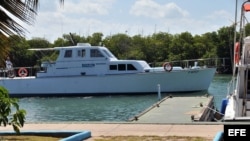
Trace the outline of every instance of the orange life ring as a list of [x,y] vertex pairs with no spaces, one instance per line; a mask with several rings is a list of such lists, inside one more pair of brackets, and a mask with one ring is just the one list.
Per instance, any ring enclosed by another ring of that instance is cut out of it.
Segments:
[[18,70],[18,75],[21,77],[26,77],[28,74],[28,72],[26,68],[23,67]]
[[164,70],[169,72],[172,71],[173,67],[172,67],[171,63],[167,62],[166,61],[163,65]]
[[234,58],[235,64],[239,64],[239,58],[240,54],[239,56],[240,52],[239,51],[240,47],[240,43],[238,42],[236,42],[235,47]]

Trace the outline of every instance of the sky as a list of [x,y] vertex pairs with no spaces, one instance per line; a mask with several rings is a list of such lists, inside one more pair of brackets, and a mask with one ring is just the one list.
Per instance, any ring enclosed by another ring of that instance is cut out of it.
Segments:
[[[64,0],[64,5],[61,7],[59,0],[39,0],[38,14],[35,21],[35,22],[32,26],[24,24],[23,25],[27,30],[26,39],[30,39],[38,37],[43,38],[53,43],[57,38],[62,37],[63,34],[75,33],[81,36],[90,36],[94,33],[99,32],[103,33],[104,37],[120,33],[124,33],[130,36],[139,35],[146,36],[151,35],[154,33],[163,32],[167,32],[171,34],[178,34],[184,32],[188,32],[194,35],[201,35],[208,32],[216,31],[222,27],[232,25],[235,20],[235,10],[236,0]],[[242,0],[238,0],[238,6],[244,1]]]

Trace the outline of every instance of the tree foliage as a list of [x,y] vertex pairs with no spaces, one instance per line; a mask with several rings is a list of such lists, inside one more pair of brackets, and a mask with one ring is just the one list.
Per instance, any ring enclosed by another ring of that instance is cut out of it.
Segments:
[[25,29],[19,24],[15,18],[16,18],[28,24],[32,24],[35,18],[35,17],[37,10],[38,4],[38,0],[24,0],[26,1],[18,0],[2,0],[0,3],[1,8],[0,11],[0,32],[1,30],[0,34],[5,35],[14,35],[12,34],[24,35],[24,33]]
[[[35,18],[36,17],[39,3],[39,0],[1,0],[0,3],[0,55],[0,66],[4,66],[4,61],[9,54],[9,52],[13,53],[14,52],[16,48],[10,48],[11,44],[13,45],[12,41],[17,39],[18,40],[16,37],[20,37],[21,39],[20,40],[22,40],[22,36],[24,36],[26,31],[26,30],[20,22],[20,21],[29,25],[30,25],[34,24]],[[62,4],[64,3],[64,0],[59,0],[61,5]],[[15,37],[15,39],[12,39],[10,42],[10,37]],[[24,63],[16,63],[20,65]],[[17,47],[16,45],[13,46]],[[24,48],[26,47],[25,45]],[[11,58],[14,59],[16,58]]]
[[[38,4],[39,4],[39,0],[1,0],[0,3],[0,34],[1,36],[5,36],[9,35],[10,36],[15,34],[20,35],[25,35],[26,30],[20,23],[20,21],[30,25],[34,24],[35,18],[37,14]],[[60,3],[63,4],[64,2],[64,0],[60,0]]]
[[[164,32],[155,33],[152,35],[147,36],[137,35],[131,37],[126,34],[122,34],[120,33],[104,37],[102,33],[98,32],[86,37],[77,35],[76,33],[63,34],[62,37],[59,37],[52,43],[43,38],[34,38],[30,40],[27,40],[18,36],[12,36],[8,38],[0,36],[3,40],[1,42],[6,42],[6,47],[0,47],[0,51],[3,55],[0,56],[1,62],[1,67],[4,67],[4,59],[8,54],[11,58],[15,67],[32,66],[38,65],[41,60],[42,54],[35,52],[28,51],[29,48],[44,48],[60,46],[71,46],[77,43],[81,42],[90,43],[94,46],[99,45],[106,46],[117,58],[122,59],[132,59],[145,60],[150,63],[161,65],[164,61],[177,61],[189,59],[223,58],[227,58],[230,63],[230,57],[232,57],[232,52],[234,48],[233,41],[234,32],[232,26],[229,27],[221,27],[218,31],[208,32],[204,34],[200,35],[193,35],[189,32],[185,32],[178,34],[171,34]],[[46,58],[56,58],[56,54],[48,54]],[[246,27],[246,31],[248,31],[250,27],[248,24]],[[250,33],[246,32],[246,35],[250,34]],[[237,37],[240,35],[237,33]]]
[[24,126],[26,111],[22,109],[19,109],[18,100],[19,99],[14,98],[10,98],[8,92],[4,87],[0,86],[0,126],[4,125],[2,126],[12,125],[13,128],[16,133],[20,133],[20,128]]

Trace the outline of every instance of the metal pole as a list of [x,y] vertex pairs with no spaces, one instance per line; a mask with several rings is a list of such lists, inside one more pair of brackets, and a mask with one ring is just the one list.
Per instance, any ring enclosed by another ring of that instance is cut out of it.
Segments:
[[161,98],[161,91],[160,84],[156,85],[158,86],[158,99],[160,102]]
[[232,64],[233,68],[233,78],[235,75],[235,70],[236,72],[235,68],[236,70],[234,55],[235,57],[235,51],[234,53],[235,48],[236,40],[237,33],[236,35],[237,31],[236,29],[237,27],[237,10],[238,0],[236,0],[235,12],[235,16],[234,29],[234,37],[233,52],[233,66]]

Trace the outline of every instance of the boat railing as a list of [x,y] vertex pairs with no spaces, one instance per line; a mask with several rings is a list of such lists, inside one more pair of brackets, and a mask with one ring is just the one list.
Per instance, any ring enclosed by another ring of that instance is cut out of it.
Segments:
[[[0,68],[0,77],[7,77],[5,78],[9,77],[8,74],[9,71],[13,71],[14,75],[13,77],[24,77],[31,76],[35,76],[37,71],[41,69],[40,68],[34,67],[13,67],[13,69]],[[22,76],[21,71],[22,70],[23,70],[26,72],[22,72],[24,73]]]
[[233,76],[231,80],[229,82],[227,86],[227,95],[230,95],[234,93],[236,86],[236,78]]
[[160,66],[162,66],[165,62],[169,62],[173,65],[171,66],[179,66],[183,68],[190,68],[194,66],[195,66],[195,62],[198,62],[198,66],[200,66],[202,68],[217,68],[218,73],[231,73],[232,71],[231,59],[226,57],[224,58],[213,58],[195,59],[182,60],[172,61],[158,62],[154,62],[150,63],[151,67]]

